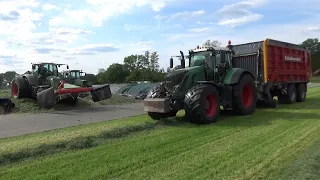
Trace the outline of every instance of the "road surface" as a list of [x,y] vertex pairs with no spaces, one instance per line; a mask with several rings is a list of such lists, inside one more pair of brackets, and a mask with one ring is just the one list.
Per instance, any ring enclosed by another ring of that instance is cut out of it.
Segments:
[[[34,114],[10,114],[4,116],[0,115],[0,138],[20,135],[38,132],[54,129],[73,126],[75,125],[86,124],[119,118],[132,116],[142,114],[144,114],[143,107],[143,103],[135,103],[137,104],[119,105],[113,105],[78,110],[60,111],[52,112],[48,113]],[[320,83],[309,83],[307,87],[315,87],[320,86]]]
[[134,103],[136,104],[118,105],[111,105],[100,107],[63,111],[58,111],[46,113],[36,114],[18,114],[0,115],[0,138],[20,135],[38,132],[60,128],[73,126],[75,125],[86,124],[108,120],[126,117],[138,115],[144,113],[142,103]]

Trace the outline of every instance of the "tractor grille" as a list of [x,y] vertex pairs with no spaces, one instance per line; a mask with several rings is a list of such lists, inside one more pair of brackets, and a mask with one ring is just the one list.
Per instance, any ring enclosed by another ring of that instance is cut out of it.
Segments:
[[165,81],[164,84],[166,88],[170,91],[172,91],[175,86],[180,84],[181,83],[183,78],[188,71],[175,71],[177,72],[173,72],[169,74],[165,77]]

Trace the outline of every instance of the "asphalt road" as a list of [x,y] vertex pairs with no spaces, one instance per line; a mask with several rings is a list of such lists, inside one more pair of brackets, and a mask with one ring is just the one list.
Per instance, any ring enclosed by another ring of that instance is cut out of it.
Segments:
[[16,114],[0,115],[0,138],[20,135],[38,132],[72,126],[76,125],[93,123],[98,122],[137,115],[145,113],[144,112],[142,103],[131,104],[118,106],[112,105],[107,106],[82,109],[63,111],[59,111],[46,113],[36,114]]
[[[137,115],[144,114],[142,102],[136,104],[132,104],[117,106],[113,105],[83,109],[64,111],[59,111],[47,113],[35,114],[18,114],[0,115],[0,138],[20,135],[38,132],[54,129],[68,127],[76,125],[93,123],[94,122],[98,122]],[[308,86],[311,87],[315,87],[320,86],[320,83],[309,83]]]

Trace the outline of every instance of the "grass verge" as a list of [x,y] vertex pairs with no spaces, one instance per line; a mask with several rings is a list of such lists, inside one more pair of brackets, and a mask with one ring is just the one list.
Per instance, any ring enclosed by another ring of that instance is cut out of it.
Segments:
[[[100,143],[99,146],[64,146],[66,151],[59,153],[53,153],[45,157],[36,158],[36,155],[25,161],[3,166],[0,171],[0,179],[50,179],[54,178],[75,179],[129,179],[163,178],[178,179],[262,179],[268,177],[272,179],[278,179],[277,173],[288,167],[320,137],[320,124],[319,119],[320,113],[317,108],[320,104],[320,88],[310,88],[307,102],[290,105],[282,105],[277,109],[260,109],[251,116],[221,116],[217,123],[209,125],[196,125],[175,120],[169,120],[158,122],[152,122],[145,116],[138,116],[132,119],[128,119],[116,125],[115,129],[107,131],[107,136],[102,136],[104,130],[95,130],[92,124],[89,130],[98,143],[98,137],[108,137],[109,141]],[[20,142],[27,140],[31,142],[46,135],[47,132],[21,137]],[[66,133],[68,129],[62,129],[53,134],[58,138],[60,133]],[[122,129],[119,125],[124,122],[131,123]],[[16,143],[16,147],[21,147],[17,152],[24,152],[24,148]],[[35,144],[26,147],[36,149],[40,147]],[[7,138],[8,142],[15,144],[14,138]],[[84,141],[90,133],[79,138]],[[74,138],[66,138],[63,142],[67,142]],[[79,141],[74,141],[76,145]],[[56,145],[60,143],[50,143]],[[110,123],[120,122],[115,121]]]
[[320,76],[312,76],[311,83],[320,83]]
[[[49,109],[41,109],[38,104],[37,101],[30,99],[11,99],[16,105],[17,106],[13,109],[13,113],[35,113],[48,112],[58,110],[62,110],[80,108],[91,107],[105,105],[118,105],[136,103],[141,101],[131,98],[125,97],[118,95],[113,95],[111,98],[103,101],[97,102],[96,103],[92,101],[91,96],[87,96],[86,98],[79,98],[76,106],[59,103]],[[10,90],[0,90],[0,97],[5,98],[10,98]]]

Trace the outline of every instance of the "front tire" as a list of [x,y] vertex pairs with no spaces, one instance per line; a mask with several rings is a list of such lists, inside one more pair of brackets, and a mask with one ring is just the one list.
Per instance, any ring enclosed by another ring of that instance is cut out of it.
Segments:
[[219,93],[216,87],[212,85],[208,84],[201,84],[193,87],[188,91],[185,97],[184,102],[184,106],[185,114],[189,121],[195,123],[203,124],[207,124],[216,122],[220,114],[220,98]]
[[248,74],[244,74],[241,78],[239,82],[233,87],[233,109],[236,114],[243,115],[247,115],[251,114],[255,111],[257,104],[257,94],[253,77]]

